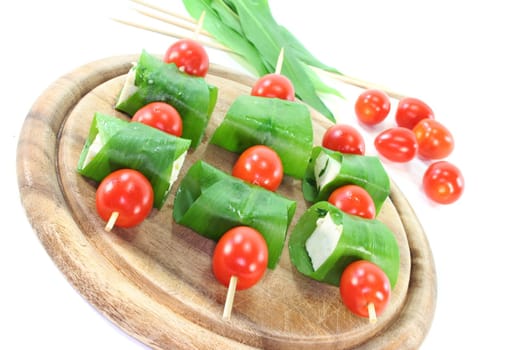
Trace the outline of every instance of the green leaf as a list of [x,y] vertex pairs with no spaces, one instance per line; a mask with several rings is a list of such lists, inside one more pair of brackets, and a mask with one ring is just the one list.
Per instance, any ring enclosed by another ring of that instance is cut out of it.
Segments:
[[283,47],[285,51],[281,73],[289,78],[293,83],[297,96],[303,101],[335,123],[335,118],[331,112],[317,94],[316,90],[312,82],[308,79],[308,73],[305,72],[304,67],[287,41],[282,35],[278,25],[275,21],[272,15],[269,7],[267,1],[263,0],[259,1],[248,1],[232,0],[239,15],[240,22],[247,39],[256,47],[265,61],[273,63],[273,68],[277,62],[279,54]]
[[191,16],[195,19],[199,19],[203,11],[207,11],[203,23],[203,28],[209,32],[221,43],[242,57],[246,66],[254,70],[259,77],[269,72],[266,68],[262,61],[259,53],[253,45],[245,39],[243,35],[223,23],[214,8],[211,6],[212,0],[183,0],[186,9]]

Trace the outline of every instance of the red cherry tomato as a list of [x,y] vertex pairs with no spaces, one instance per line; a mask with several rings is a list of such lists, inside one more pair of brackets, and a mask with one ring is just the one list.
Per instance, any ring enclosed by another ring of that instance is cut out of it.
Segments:
[[442,204],[449,204],[458,200],[461,196],[464,190],[464,178],[459,168],[447,161],[437,161],[429,166],[423,176],[423,188],[426,195],[435,202]]
[[258,79],[252,88],[251,93],[252,96],[256,96],[272,98],[277,98],[285,100],[294,101],[295,97],[295,92],[294,87],[292,83],[286,76],[274,73],[270,73]]
[[371,302],[374,306],[376,315],[380,315],[386,308],[389,302],[391,293],[391,289],[389,280],[385,273],[376,265],[366,260],[360,260],[354,262],[347,266],[342,275],[340,281],[340,292],[343,302],[350,311],[359,316],[364,317],[369,317],[368,306]]
[[398,105],[396,112],[395,119],[398,126],[403,127],[410,129],[413,129],[417,123],[423,119],[434,119],[434,113],[432,109],[424,102],[416,98],[406,97],[399,100]]
[[343,211],[349,214],[359,216],[364,218],[371,219],[375,217],[376,212],[373,200],[367,191],[361,187],[356,185],[345,185],[340,187],[332,192],[328,199],[329,202]]
[[209,67],[209,58],[207,53],[203,46],[194,40],[188,39],[182,39],[177,41],[169,47],[164,56],[164,62],[169,63],[173,63],[182,71],[190,75],[203,77],[207,74]]
[[232,175],[245,181],[265,188],[271,191],[275,191],[281,184],[283,177],[283,168],[281,160],[278,154],[270,148],[264,145],[256,145],[245,150],[239,157],[232,169]]
[[357,99],[355,105],[355,112],[358,120],[367,125],[376,125],[383,121],[389,113],[390,109],[390,101],[388,96],[382,91],[374,89],[369,89],[360,94]]
[[267,268],[268,256],[268,250],[265,240],[259,232],[252,228],[245,226],[239,226],[231,229],[224,234],[219,240],[214,251],[212,261],[212,266],[213,272],[218,281],[225,286],[228,286],[232,275],[238,278],[236,290],[241,290],[249,288],[256,284],[263,276]]
[[417,141],[414,132],[409,129],[401,127],[395,127],[384,130],[376,136],[374,143],[375,147],[380,154],[391,161],[398,162],[407,162],[413,159],[417,153]]
[[327,129],[323,136],[322,145],[326,148],[348,154],[355,154],[364,155],[365,151],[365,142],[363,137],[357,129],[347,124],[335,124]]
[[413,129],[418,145],[418,153],[422,158],[431,159],[441,159],[446,157],[451,154],[454,148],[454,140],[450,131],[441,123],[433,119],[422,119]]
[[146,177],[138,171],[130,169],[120,169],[110,174],[102,180],[96,191],[96,207],[99,215],[104,221],[108,221],[113,212],[118,212],[118,217],[115,223],[116,227],[131,227],[139,224],[148,216],[152,209],[154,195],[152,187],[150,183]]
[[131,121],[140,122],[179,137],[182,135],[183,126],[181,117],[177,110],[169,104],[164,102],[153,102],[144,106],[137,111],[132,118]]

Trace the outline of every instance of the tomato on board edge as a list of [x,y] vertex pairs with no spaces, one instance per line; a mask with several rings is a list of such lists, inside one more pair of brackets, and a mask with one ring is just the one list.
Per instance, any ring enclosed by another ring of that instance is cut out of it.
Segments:
[[323,147],[343,153],[348,154],[352,154],[365,155],[365,142],[363,136],[357,129],[350,125],[340,123],[342,124],[336,124],[328,128],[323,135],[322,144]]
[[256,284],[263,276],[266,270],[268,261],[268,250],[266,242],[262,235],[256,230],[247,226],[237,226],[227,231],[219,240],[215,248],[212,259],[212,269],[215,276],[218,281],[228,288],[231,276],[237,276],[237,281],[236,290],[241,290],[249,288]]
[[374,89],[368,89],[361,93],[356,100],[354,108],[357,117],[360,122],[369,126],[378,124],[385,120],[390,111],[390,100],[387,94],[380,90]]
[[406,97],[399,100],[398,105],[396,111],[395,119],[398,126],[410,129],[413,129],[418,122],[423,119],[434,119],[434,112],[426,103],[419,99],[411,97]]
[[136,170],[130,169],[120,169],[111,173],[102,180],[96,191],[96,208],[99,215],[104,221],[108,221],[113,212],[118,212],[118,217],[114,225],[118,227],[130,227],[138,225],[148,216],[152,209],[154,196],[153,190],[149,181],[143,174]]
[[432,200],[440,204],[450,204],[458,200],[461,196],[464,190],[465,185],[463,176],[459,168],[450,162],[442,160],[433,163],[428,167],[423,176],[423,189],[426,195]]
[[391,288],[389,280],[385,273],[377,265],[365,260],[360,260],[350,263],[345,269],[340,280],[340,294],[344,304],[353,313],[362,317],[369,317],[369,312],[368,305],[372,303],[374,306],[376,315],[380,315],[386,308],[389,302],[391,294]]
[[164,57],[164,62],[169,63],[173,63],[182,71],[190,75],[203,77],[207,74],[209,67],[209,58],[207,53],[203,46],[195,40],[189,39],[181,39],[172,44],[166,51]]
[[451,132],[441,123],[433,119],[424,119],[419,121],[413,129],[418,145],[418,153],[422,158],[429,159],[441,159],[450,155],[454,148],[454,140]]
[[401,127],[393,127],[383,131],[376,136],[374,140],[374,144],[377,151],[384,157],[395,162],[407,162],[415,158],[418,149],[416,137],[413,131],[409,129]]
[[131,120],[135,122],[140,122],[165,132],[179,137],[182,135],[183,127],[182,118],[176,109],[171,105],[167,103],[158,101],[150,103],[142,107],[136,111]]
[[345,185],[338,188],[331,193],[328,199],[329,202],[343,211],[349,214],[358,216],[369,219],[375,218],[376,213],[375,206],[372,198],[368,192],[363,188],[359,186],[349,184],[351,185]]
[[275,192],[280,185],[284,176],[282,163],[280,157],[274,150],[267,146],[263,145],[256,145],[250,147],[243,151],[235,163],[232,170],[232,175],[245,181],[262,187]]
[[285,100],[294,101],[295,99],[295,92],[293,84],[286,76],[279,74],[274,73],[270,73],[263,76],[256,81],[252,88],[251,93],[252,96],[255,96],[271,98],[277,98]]

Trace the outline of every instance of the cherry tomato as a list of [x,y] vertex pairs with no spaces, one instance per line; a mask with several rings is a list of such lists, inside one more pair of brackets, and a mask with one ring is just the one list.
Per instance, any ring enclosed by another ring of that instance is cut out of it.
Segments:
[[355,112],[358,120],[367,125],[376,125],[383,121],[389,113],[390,109],[390,101],[388,95],[382,91],[374,89],[369,89],[360,94],[357,99],[355,105]]
[[295,97],[295,92],[294,87],[292,83],[286,76],[278,74],[272,73],[265,75],[258,79],[252,88],[251,93],[252,96],[256,96],[272,98],[277,98],[285,100],[294,101]]
[[203,46],[194,40],[188,39],[182,39],[177,41],[169,47],[164,56],[164,62],[169,63],[173,63],[182,71],[190,75],[203,77],[207,74],[209,67],[209,58],[207,53]]
[[386,308],[389,302],[391,293],[391,289],[389,280],[385,273],[376,265],[366,260],[358,260],[348,265],[341,276],[340,283],[340,292],[343,302],[350,311],[359,316],[364,317],[369,317],[368,306],[371,302],[374,306],[376,315],[380,315]]
[[110,174],[102,180],[96,191],[96,207],[99,215],[103,220],[108,221],[113,212],[118,212],[118,217],[114,226],[123,227],[131,227],[139,224],[148,216],[152,209],[154,195],[152,187],[150,183],[146,177],[138,171],[131,169],[120,169]]
[[367,191],[361,187],[356,185],[345,185],[340,187],[332,192],[328,199],[329,202],[343,211],[349,214],[359,216],[364,218],[371,219],[375,217],[376,212],[373,200]]
[[271,148],[264,145],[256,145],[245,150],[239,157],[232,169],[232,175],[245,181],[265,188],[271,191],[275,191],[281,184],[283,177],[283,168],[281,160],[278,154],[273,150]]
[[413,129],[418,122],[423,119],[434,119],[434,113],[432,109],[424,102],[418,99],[410,97],[406,97],[399,100],[398,105],[396,112],[395,119],[398,126],[403,127],[410,129]]
[[413,129],[418,145],[418,153],[422,158],[431,159],[441,159],[450,155],[454,148],[454,140],[450,131],[441,123],[433,119],[424,119],[419,122],[416,125]]
[[355,154],[364,155],[365,151],[365,142],[363,137],[357,129],[347,124],[335,124],[327,129],[323,136],[322,145],[326,148],[348,154]]
[[164,102],[152,102],[139,109],[134,115],[131,120],[132,121],[140,122],[176,136],[181,136],[183,128],[182,120],[177,110],[169,104]]
[[237,226],[226,232],[219,240],[214,251],[212,261],[212,269],[215,276],[219,282],[225,286],[228,286],[232,275],[238,278],[236,290],[241,290],[249,288],[256,284],[263,276],[267,268],[268,256],[268,250],[265,240],[257,230],[246,226]]
[[417,141],[414,132],[409,129],[401,127],[394,127],[385,130],[378,134],[375,139],[374,142],[375,147],[380,154],[391,161],[398,162],[407,162],[413,159],[417,153]]
[[461,196],[464,190],[464,178],[459,168],[447,161],[437,161],[429,166],[423,176],[423,189],[427,196],[434,201],[441,204],[449,204],[458,200]]

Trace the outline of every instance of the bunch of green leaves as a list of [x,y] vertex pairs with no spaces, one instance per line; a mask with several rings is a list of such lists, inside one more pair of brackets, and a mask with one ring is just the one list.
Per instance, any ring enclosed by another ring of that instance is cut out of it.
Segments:
[[276,22],[273,16],[267,0],[183,0],[185,8],[192,17],[198,19],[205,12],[203,28],[213,35],[215,39],[230,49],[244,61],[259,76],[275,72],[277,62],[280,51],[284,49],[284,58],[280,73],[288,77],[294,85],[296,96],[335,123],[335,117],[320,97],[320,93],[328,93],[343,97],[339,92],[322,81],[312,67],[335,73],[339,73],[336,69],[323,63],[307,50],[301,42],[289,31],[283,26]]

